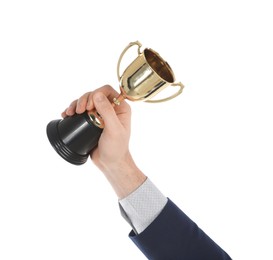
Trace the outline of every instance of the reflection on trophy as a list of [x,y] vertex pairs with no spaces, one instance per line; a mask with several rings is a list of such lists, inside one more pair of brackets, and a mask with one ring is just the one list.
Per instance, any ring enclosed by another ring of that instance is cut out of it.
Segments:
[[[120,85],[120,95],[113,99],[112,106],[119,105],[125,99],[132,101],[143,101],[153,103],[167,101],[181,94],[184,86],[181,82],[175,82],[175,77],[173,71],[165,60],[163,60],[159,54],[150,48],[146,48],[141,52],[141,44],[137,41],[129,44],[120,55],[117,67],[117,74]],[[51,144],[58,154],[67,161],[76,165],[80,165],[85,163],[90,153],[97,145],[104,126],[103,118],[94,110],[82,114],[78,114],[62,119],[54,120],[48,123],[47,128],[47,135]],[[125,70],[120,76],[120,65],[123,57],[127,50],[135,45],[138,46],[138,56]],[[175,86],[179,88],[176,93],[168,97],[156,100],[152,98],[168,86]]]

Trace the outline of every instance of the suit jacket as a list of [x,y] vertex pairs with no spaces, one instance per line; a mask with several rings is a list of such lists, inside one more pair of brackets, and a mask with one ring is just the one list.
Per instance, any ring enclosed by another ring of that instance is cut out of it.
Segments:
[[226,260],[231,259],[225,251],[223,250],[210,238],[188,217],[169,199],[168,200],[167,204],[157,218],[141,233],[137,235],[133,231],[128,235],[148,259],[153,260]]

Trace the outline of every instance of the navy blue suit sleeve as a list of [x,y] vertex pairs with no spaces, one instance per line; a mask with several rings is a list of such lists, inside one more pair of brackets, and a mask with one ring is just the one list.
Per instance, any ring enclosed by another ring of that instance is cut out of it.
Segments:
[[169,199],[168,200],[167,204],[157,218],[141,233],[136,235],[133,231],[128,235],[148,259],[153,260],[227,260],[231,259],[225,251],[223,250],[210,238],[185,214]]

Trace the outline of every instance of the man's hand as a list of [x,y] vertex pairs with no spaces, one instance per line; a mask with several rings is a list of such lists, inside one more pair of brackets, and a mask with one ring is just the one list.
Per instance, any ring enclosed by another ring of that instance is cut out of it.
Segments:
[[105,126],[101,136],[99,140],[98,147],[92,151],[91,157],[96,166],[103,172],[114,189],[120,199],[125,197],[141,185],[146,179],[145,175],[138,169],[133,160],[129,151],[130,128],[131,118],[131,110],[129,104],[124,101],[118,106],[113,107],[111,103],[112,100],[119,95],[113,88],[107,85],[100,88],[92,92],[87,92],[78,99],[73,101],[69,107],[62,113],[62,117],[71,116],[76,113],[80,114],[86,111],[90,111],[95,108],[104,120]]

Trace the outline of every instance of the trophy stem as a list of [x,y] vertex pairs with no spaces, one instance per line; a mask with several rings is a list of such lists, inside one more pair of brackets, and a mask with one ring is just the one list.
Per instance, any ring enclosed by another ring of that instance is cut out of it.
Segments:
[[118,96],[118,97],[113,99],[112,105],[114,108],[117,104],[118,107],[120,104],[125,98],[122,93]]

